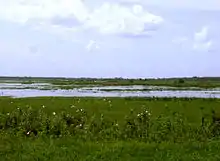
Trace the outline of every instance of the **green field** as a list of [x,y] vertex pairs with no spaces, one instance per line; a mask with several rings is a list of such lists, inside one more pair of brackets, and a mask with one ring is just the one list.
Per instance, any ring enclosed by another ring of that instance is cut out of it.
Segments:
[[150,79],[134,79],[114,78],[104,78],[100,79],[96,78],[53,78],[33,77],[0,77],[0,82],[8,81],[9,80],[12,82],[21,82],[25,84],[29,84],[37,82],[51,83],[52,84],[61,86],[65,85],[68,86],[64,88],[71,88],[76,86],[77,85],[83,86],[86,85],[107,86],[114,86],[118,85],[122,86],[127,85],[146,85],[161,86],[182,87],[194,87],[209,88],[220,87],[220,78],[218,77],[201,77],[181,78],[170,78]]
[[[16,98],[0,97],[0,160],[68,160],[89,160],[115,160],[127,161],[154,160],[220,160],[219,150],[220,150],[219,137],[220,127],[218,121],[220,109],[220,99],[166,98],[67,98],[61,97],[23,98]],[[217,120],[213,122],[213,118]]]

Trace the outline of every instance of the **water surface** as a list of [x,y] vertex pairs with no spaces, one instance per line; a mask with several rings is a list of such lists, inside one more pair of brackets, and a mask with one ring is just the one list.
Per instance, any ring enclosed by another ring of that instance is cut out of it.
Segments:
[[48,90],[28,89],[1,89],[0,92],[1,96],[23,97],[32,97],[47,96],[51,96],[76,97],[187,97],[208,98],[220,98],[220,91],[188,91],[190,90],[184,91],[146,91],[98,91],[84,90],[80,89],[68,90]]
[[[199,88],[193,88],[185,90],[178,90],[178,88],[173,87],[141,86],[143,85],[129,86],[103,86],[95,87],[97,86],[91,87],[79,87],[71,89],[52,89],[57,86],[47,83],[35,83],[31,84],[13,83],[0,83],[0,96],[23,97],[29,97],[52,96],[75,97],[186,97],[209,98],[220,98],[220,89],[218,88],[206,90]],[[41,90],[46,88],[48,90]],[[128,91],[132,89],[134,91]],[[147,89],[146,91],[142,89]]]

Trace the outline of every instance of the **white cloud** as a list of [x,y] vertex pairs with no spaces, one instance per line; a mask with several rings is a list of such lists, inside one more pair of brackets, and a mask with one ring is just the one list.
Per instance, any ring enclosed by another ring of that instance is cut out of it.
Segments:
[[210,51],[213,45],[213,40],[212,40],[208,38],[209,28],[206,26],[205,26],[199,31],[194,33],[194,34],[191,40],[189,37],[184,36],[176,38],[172,40],[173,43],[178,45],[184,48],[187,48],[188,44],[191,46],[194,51],[205,52]]
[[194,43],[193,48],[194,50],[199,51],[209,51],[211,49],[212,45],[213,44],[211,40],[210,41],[202,43]]
[[194,40],[193,49],[197,51],[209,51],[211,48],[213,43],[211,39],[210,41],[208,38],[208,34],[209,28],[205,26],[203,27],[202,27],[201,31],[195,33],[194,36]]
[[208,27],[204,26],[201,30],[201,31],[195,33],[194,36],[194,40],[197,42],[203,42],[207,41],[208,31]]
[[120,0],[124,2],[134,1],[138,1],[143,4],[148,5],[161,6],[159,7],[174,9],[172,8],[179,9],[185,9],[202,10],[220,10],[220,2],[219,0],[215,0],[203,1],[203,3],[201,3],[201,0],[177,0],[168,0],[164,1],[160,0]]
[[[37,21],[47,25],[51,20],[58,25],[62,26],[62,28],[72,28],[83,27],[83,29],[87,29],[94,28],[99,32],[103,34],[126,34],[139,35],[148,33],[148,31],[156,30],[162,23],[164,21],[162,17],[155,15],[144,10],[142,6],[137,4],[129,6],[124,6],[121,4],[105,2],[100,6],[93,10],[90,9],[83,0],[37,0],[39,1],[31,0],[11,0],[9,1],[0,1],[0,18],[3,19],[24,24],[25,23],[33,21]],[[74,21],[74,19],[79,22],[79,24],[75,23],[66,25],[64,21]],[[53,20],[58,17],[57,21]]]
[[88,27],[96,27],[101,33],[108,34],[127,34],[138,35],[148,33],[149,30],[153,30],[159,25],[163,22],[163,18],[159,16],[154,15],[146,11],[139,5],[134,5],[129,8],[116,4],[104,3],[100,8],[96,10],[89,16],[87,22],[86,20],[85,25]]
[[26,22],[30,19],[48,19],[52,18],[56,16],[66,17],[70,15],[74,15],[78,19],[82,20],[86,15],[87,17],[87,12],[84,6],[80,0],[37,0],[39,1],[31,0],[9,0],[11,1],[0,2],[0,12],[1,18],[17,22],[25,23]]
[[90,40],[87,46],[86,47],[87,51],[91,52],[92,51],[100,48],[100,45],[94,40]]

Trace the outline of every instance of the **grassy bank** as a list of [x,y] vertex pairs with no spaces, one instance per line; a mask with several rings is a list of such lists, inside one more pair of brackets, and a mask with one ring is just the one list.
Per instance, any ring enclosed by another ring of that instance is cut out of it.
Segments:
[[171,78],[151,79],[131,79],[115,78],[109,79],[83,78],[46,78],[16,77],[0,77],[0,82],[8,81],[9,80],[12,82],[17,82],[17,81],[21,82],[25,84],[31,84],[36,82],[45,83],[51,83],[55,85],[59,85],[61,86],[66,85],[70,88],[73,88],[70,86],[82,85],[80,86],[89,85],[112,86],[121,85],[119,86],[130,85],[146,85],[161,86],[182,87],[192,87],[211,88],[220,87],[220,78],[218,77],[206,77],[178,78]]
[[57,85],[91,85],[110,86],[118,86],[137,85],[144,85],[161,86],[180,87],[194,87],[207,88],[211,88],[220,87],[220,79],[218,78],[166,78],[162,79],[79,79],[67,80],[69,79],[63,80],[54,80],[48,81],[51,83]]
[[219,99],[161,98],[64,98],[54,97],[32,98],[19,98],[15,99],[6,97],[0,97],[0,160],[85,160],[135,160],[133,161],[145,160],[219,160],[220,156],[218,152],[220,147],[219,142],[219,137],[220,127],[218,122],[220,118],[217,113],[220,112]]

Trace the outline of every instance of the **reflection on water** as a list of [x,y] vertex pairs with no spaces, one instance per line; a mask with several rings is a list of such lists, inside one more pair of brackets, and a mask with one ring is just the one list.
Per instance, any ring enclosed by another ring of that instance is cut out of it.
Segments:
[[14,88],[14,89],[29,88],[35,88],[40,89],[44,87],[49,87],[47,86],[51,87],[51,84],[49,83],[37,83],[29,84],[15,83],[0,83],[0,89],[4,89],[11,88],[9,89]]
[[[211,97],[220,98],[220,89],[218,88],[213,89],[209,90],[203,90],[200,88],[192,88],[185,90],[184,89],[178,90],[179,88],[172,87],[144,86],[140,85],[130,86],[98,86],[100,87],[92,86],[87,86],[75,88],[67,90],[61,89],[52,90],[56,86],[49,83],[35,83],[31,84],[13,83],[0,83],[0,96],[24,97],[28,97],[49,96],[67,96],[72,97],[70,96],[83,97],[192,97],[209,98]],[[45,88],[48,90],[40,90]],[[128,91],[132,89],[134,91]]]
[[28,89],[0,89],[0,92],[1,96],[23,97],[29,97],[50,96],[62,96],[69,97],[73,96],[78,97],[188,97],[209,98],[220,98],[220,91],[188,91],[190,90],[184,91],[156,91],[106,91],[100,91],[84,90],[80,89],[68,90],[48,90]]

